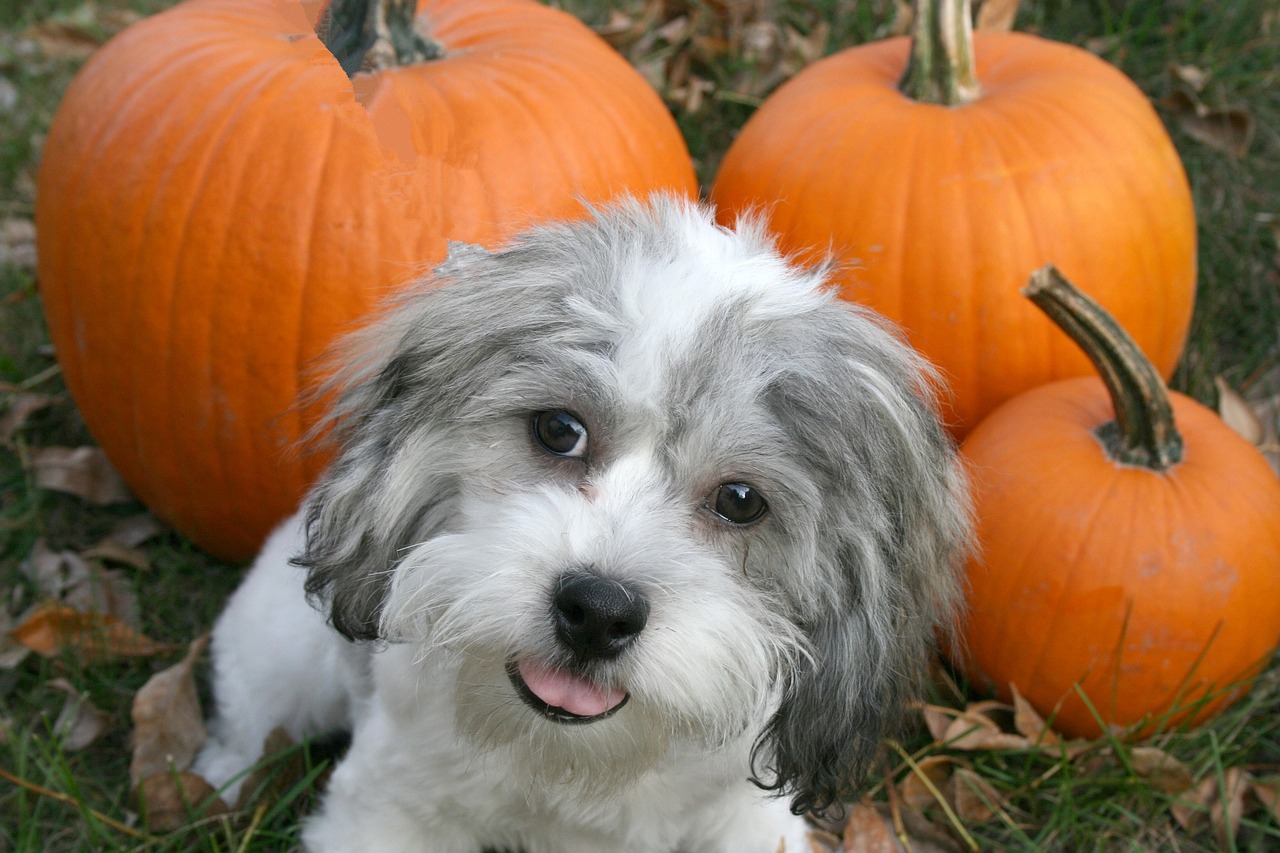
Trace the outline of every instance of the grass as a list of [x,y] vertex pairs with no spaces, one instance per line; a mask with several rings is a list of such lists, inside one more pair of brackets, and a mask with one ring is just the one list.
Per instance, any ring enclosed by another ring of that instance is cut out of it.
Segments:
[[[1200,97],[1207,106],[1243,108],[1255,119],[1253,143],[1243,158],[1218,151],[1188,135],[1175,113],[1161,111],[1187,167],[1197,204],[1200,244],[1199,300],[1187,352],[1173,385],[1211,404],[1215,375],[1245,387],[1280,359],[1280,264],[1277,260],[1277,218],[1280,214],[1280,18],[1261,0],[1027,0],[1018,18],[1019,28],[1095,48],[1130,75],[1159,104],[1175,89],[1170,66],[1194,65],[1210,74]],[[305,780],[263,808],[197,822],[168,836],[150,837],[142,829],[128,783],[129,709],[133,694],[152,673],[177,658],[93,665],[67,655],[49,660],[33,656],[0,676],[0,851],[176,850],[284,850],[296,843],[296,819],[311,803],[314,786]],[[1103,738],[1077,754],[1031,749],[965,751],[939,748],[921,729],[886,760],[885,778],[871,792],[888,813],[911,765],[940,755],[987,781],[997,796],[990,820],[957,817],[946,843],[963,850],[965,835],[986,850],[1280,850],[1280,824],[1263,809],[1249,809],[1237,828],[1214,829],[1210,807],[1186,792],[1169,793],[1135,770],[1133,743]],[[10,400],[18,387],[54,398],[0,453],[0,600],[13,615],[32,601],[33,591],[20,566],[39,538],[58,549],[88,549],[138,506],[100,508],[36,487],[24,463],[30,447],[91,442],[48,357],[33,271],[0,263],[0,379]],[[0,217],[31,217],[40,137],[77,62],[42,58],[25,46],[21,34],[34,23],[75,12],[81,0],[0,1],[0,75],[13,86],[17,103],[0,113]],[[239,574],[239,567],[216,561],[171,532],[146,543],[147,570],[125,568],[139,601],[143,631],[156,639],[181,645],[208,628]],[[1280,676],[1272,669],[1249,697],[1206,726],[1156,735],[1141,745],[1159,747],[1184,763],[1195,779],[1224,787],[1234,767],[1262,778],[1280,775]],[[706,184],[726,147],[764,93],[733,91],[756,67],[730,52],[692,60],[692,71],[717,85],[700,110],[676,112]],[[892,23],[892,0],[851,3],[832,0],[759,4],[778,23],[833,50],[883,35]],[[67,750],[54,726],[66,697],[48,684],[63,678],[109,715],[105,734],[85,750]],[[713,30],[731,5],[691,1],[677,6]],[[568,8],[591,22],[604,22],[610,7],[601,0],[572,0]],[[98,0],[96,10],[156,11],[164,0]],[[1170,809],[1180,804],[1202,817],[1187,830],[1172,819]],[[938,697],[954,706],[969,699],[961,688]],[[941,809],[927,810],[935,827],[953,823]]]

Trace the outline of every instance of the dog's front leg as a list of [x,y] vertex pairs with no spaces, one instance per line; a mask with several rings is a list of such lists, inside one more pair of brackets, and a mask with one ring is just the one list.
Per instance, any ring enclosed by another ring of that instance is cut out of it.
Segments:
[[781,853],[812,853],[807,822],[801,817],[791,814],[787,798],[771,797],[752,789],[733,791],[695,823],[695,827],[682,844],[681,851],[691,853]]

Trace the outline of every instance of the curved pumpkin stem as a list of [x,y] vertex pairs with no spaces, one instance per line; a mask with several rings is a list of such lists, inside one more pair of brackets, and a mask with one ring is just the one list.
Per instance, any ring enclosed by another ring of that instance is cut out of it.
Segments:
[[416,16],[416,0],[332,0],[320,18],[316,33],[350,78],[361,72],[368,73],[442,58],[445,52],[443,46],[427,37],[419,28]]
[[963,105],[977,99],[980,94],[974,62],[971,7],[970,0],[916,0],[914,7],[913,35],[907,68],[899,84],[899,90],[908,97],[918,102],[949,106]]
[[1183,441],[1176,427],[1168,391],[1162,378],[1132,338],[1101,305],[1078,289],[1053,266],[1049,265],[1034,272],[1022,292],[1060,328],[1077,343],[1094,364],[1108,390],[1117,418],[1099,427],[1096,434],[1113,461],[1159,471],[1167,470],[1182,460]]

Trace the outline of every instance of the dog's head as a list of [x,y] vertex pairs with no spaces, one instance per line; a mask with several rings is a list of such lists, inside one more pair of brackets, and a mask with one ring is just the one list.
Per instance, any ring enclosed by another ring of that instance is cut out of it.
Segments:
[[968,537],[964,479],[931,402],[932,375],[916,355],[868,312],[833,298],[822,273],[788,265],[755,224],[727,232],[694,205],[663,197],[599,210],[585,221],[539,227],[497,252],[460,248],[349,346],[334,423],[342,451],[308,501],[307,589],[347,637],[411,643],[457,660],[459,721],[485,740],[545,738],[542,749],[657,756],[674,740],[713,748],[749,736],[759,783],[793,796],[793,809],[820,809],[850,794],[885,731],[917,686],[936,628],[947,621],[957,597],[955,562]]

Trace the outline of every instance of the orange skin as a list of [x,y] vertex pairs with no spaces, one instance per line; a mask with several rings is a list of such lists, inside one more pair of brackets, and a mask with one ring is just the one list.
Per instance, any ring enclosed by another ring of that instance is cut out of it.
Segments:
[[140,499],[203,548],[226,559],[248,557],[277,520],[291,512],[327,457],[296,452],[295,446],[315,420],[314,410],[294,406],[327,345],[403,281],[443,260],[448,240],[494,246],[533,220],[580,215],[582,202],[660,189],[696,196],[697,183],[686,147],[660,98],[615,52],[572,17],[528,0],[421,0],[432,37],[447,49],[443,60],[348,79],[311,29],[319,5],[275,0],[192,0],[128,28],[93,57],[71,85],[48,134],[39,175],[37,212],[40,283],[49,327],[69,387],[94,435]]
[[897,90],[907,61],[909,39],[896,38],[849,49],[812,65],[780,89],[753,115],[725,157],[711,194],[726,222],[747,209],[764,207],[785,248],[812,260],[830,254],[845,267],[839,277],[843,296],[879,310],[900,324],[913,344],[941,368],[955,395],[948,420],[961,438],[987,413],[1012,395],[1048,381],[1092,372],[1087,359],[1018,295],[1030,272],[1050,262],[1106,307],[1133,336],[1167,379],[1179,359],[1191,317],[1196,279],[1195,221],[1189,186],[1177,153],[1145,96],[1119,70],[1086,51],[1021,33],[974,33],[974,52],[981,97],[954,108],[915,102]]
[[1163,473],[1111,461],[1092,431],[1113,417],[1112,405],[1100,379],[1080,378],[1050,384],[1019,396],[985,419],[962,445],[974,482],[981,554],[969,564],[970,599],[961,634],[967,647],[958,661],[973,681],[1008,698],[1011,683],[1044,714],[1055,713],[1054,726],[1070,736],[1096,737],[1101,729],[1073,686],[1077,683],[1108,724],[1125,727],[1146,723],[1143,729],[1204,720],[1247,692],[1247,681],[1268,662],[1280,639],[1280,482],[1257,450],[1229,429],[1215,413],[1183,395],[1171,393],[1174,416],[1185,445],[1184,459]]

